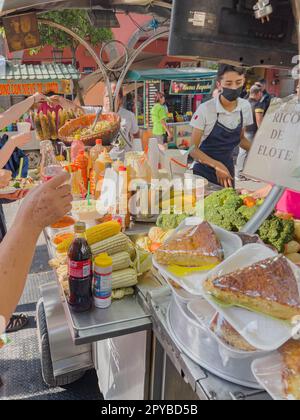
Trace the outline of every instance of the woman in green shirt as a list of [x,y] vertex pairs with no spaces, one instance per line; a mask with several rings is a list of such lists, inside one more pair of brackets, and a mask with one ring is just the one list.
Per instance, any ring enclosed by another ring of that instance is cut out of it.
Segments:
[[151,112],[153,127],[153,136],[157,138],[160,144],[164,144],[166,137],[166,133],[171,139],[172,134],[167,124],[168,112],[167,113],[166,101],[164,93],[158,92],[156,96],[156,103],[152,109]]

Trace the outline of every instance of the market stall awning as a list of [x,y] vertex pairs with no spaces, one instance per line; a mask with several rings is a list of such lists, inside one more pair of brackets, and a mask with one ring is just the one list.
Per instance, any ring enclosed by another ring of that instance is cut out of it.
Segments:
[[21,81],[40,80],[79,80],[81,76],[75,67],[71,65],[59,64],[45,64],[41,65],[25,64],[15,64],[7,63],[5,71],[0,71],[0,81],[2,82],[6,80],[17,80]]
[[41,92],[46,93],[51,91],[55,93],[64,94],[70,94],[72,90],[71,82],[75,80],[79,80],[81,76],[75,67],[71,65],[57,64],[30,65],[22,64],[16,64],[6,63],[5,67],[0,70],[0,96],[20,95],[27,96],[34,94],[36,92]]
[[166,80],[175,81],[196,80],[202,78],[215,78],[217,74],[217,71],[201,68],[179,68],[177,69],[164,69],[142,70],[143,71],[137,70],[129,71],[126,78],[127,81],[136,81],[138,82],[154,80],[157,81],[168,81]]

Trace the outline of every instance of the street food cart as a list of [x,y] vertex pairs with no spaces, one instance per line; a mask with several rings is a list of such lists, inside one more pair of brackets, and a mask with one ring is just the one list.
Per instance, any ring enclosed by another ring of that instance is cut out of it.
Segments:
[[[185,332],[189,332],[191,337],[199,338],[200,334],[196,327],[196,321],[186,310],[185,305],[179,303],[175,291],[170,289],[161,273],[154,270],[144,276],[137,287],[133,296],[114,302],[108,311],[93,311],[79,316],[71,312],[62,289],[55,277],[42,289],[43,302],[38,307],[38,318],[44,379],[51,385],[58,383],[68,383],[79,377],[85,370],[95,367],[98,373],[100,388],[106,399],[184,399],[188,400],[207,399],[211,400],[224,399],[269,399],[268,393],[264,392],[250,375],[249,366],[237,363],[242,368],[235,372],[230,365],[225,369],[215,357],[212,364],[209,360],[210,350],[215,351],[205,336],[201,341],[202,358],[201,362],[192,351],[192,342],[185,342]],[[276,187],[251,222],[244,230],[254,233],[262,221],[268,217],[276,202],[283,192],[283,187]],[[201,28],[206,24],[206,13],[195,12],[192,23]],[[127,231],[127,235],[139,235],[149,232],[149,226],[135,225],[132,229]],[[47,230],[45,234],[51,257],[54,253]],[[171,6],[169,2],[163,2],[165,6]],[[247,375],[243,375],[243,368],[247,370]],[[40,6],[45,2],[37,1]],[[214,22],[214,17],[207,22]],[[217,51],[218,59],[221,54]]]

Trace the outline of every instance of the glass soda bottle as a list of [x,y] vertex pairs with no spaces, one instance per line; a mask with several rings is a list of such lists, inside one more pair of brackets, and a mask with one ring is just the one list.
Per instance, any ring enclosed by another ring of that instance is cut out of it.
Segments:
[[68,302],[72,310],[78,313],[85,312],[91,309],[93,300],[92,295],[92,253],[85,236],[86,226],[84,222],[77,222],[75,225],[75,238],[68,252],[68,267],[69,287],[70,293]]
[[51,141],[47,140],[46,141],[42,141],[40,144],[40,148],[42,157],[41,162],[41,178],[43,182],[46,182],[50,180],[57,175],[61,173],[63,169],[62,167],[58,162],[55,155],[54,149],[52,145]]

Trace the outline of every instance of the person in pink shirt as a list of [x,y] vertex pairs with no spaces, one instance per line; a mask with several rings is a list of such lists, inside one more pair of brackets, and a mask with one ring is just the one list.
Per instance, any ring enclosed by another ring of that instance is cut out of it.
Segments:
[[[277,212],[292,215],[294,219],[300,219],[300,193],[289,189],[286,189],[283,195],[277,204],[276,209]],[[268,186],[253,193],[252,196],[257,199],[262,198],[266,198],[272,189],[272,185],[268,185]]]

